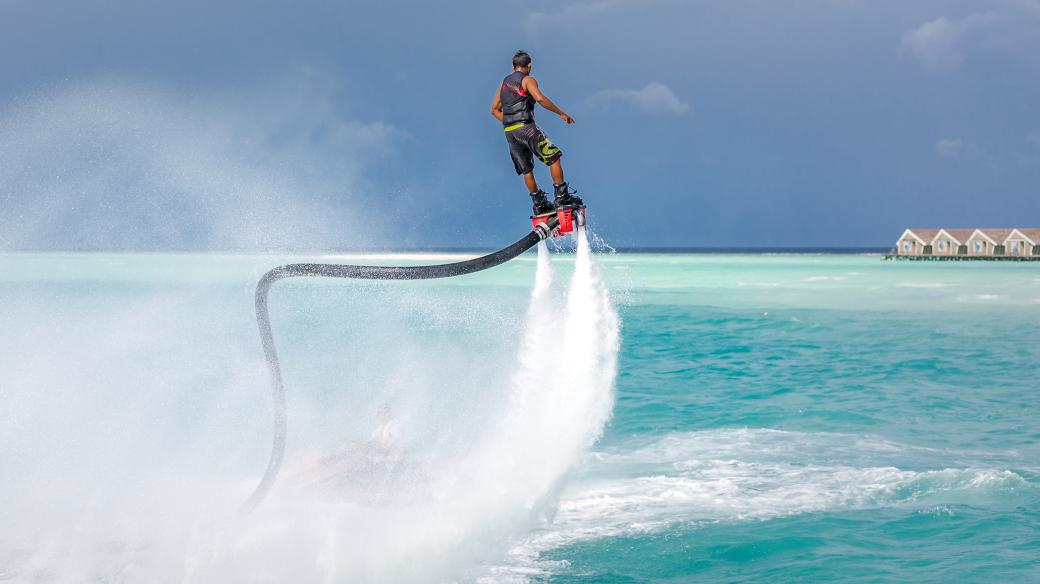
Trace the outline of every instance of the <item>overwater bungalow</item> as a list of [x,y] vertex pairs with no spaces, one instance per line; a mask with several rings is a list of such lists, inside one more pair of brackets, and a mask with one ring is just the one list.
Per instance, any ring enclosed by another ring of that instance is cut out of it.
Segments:
[[947,256],[963,255],[967,254],[967,242],[974,232],[972,229],[944,229],[938,230],[931,243],[933,254]]
[[1040,228],[1018,228],[1012,230],[1003,243],[1005,252],[1008,256],[1023,257],[1040,257]]
[[896,243],[896,247],[890,254],[886,255],[886,259],[963,260],[977,259],[988,260],[1040,260],[1040,228],[982,228],[970,229],[942,228],[930,229],[906,229]]
[[968,255],[979,257],[989,257],[995,255],[997,247],[1002,245],[1007,236],[1011,233],[1012,230],[1006,229],[975,229],[968,241]]
[[906,229],[897,243],[896,250],[896,254],[909,256],[924,255],[927,247],[929,255],[931,252],[930,246],[932,241],[938,233],[939,229]]

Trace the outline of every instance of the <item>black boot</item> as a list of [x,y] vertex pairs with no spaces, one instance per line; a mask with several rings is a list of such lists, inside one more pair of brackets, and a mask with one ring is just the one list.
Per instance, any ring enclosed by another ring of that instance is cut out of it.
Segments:
[[544,215],[552,212],[556,209],[551,202],[547,199],[547,193],[541,190],[537,191],[539,192],[529,194],[531,195],[534,215]]
[[582,199],[576,196],[575,197],[576,191],[570,190],[568,184],[565,182],[555,186],[554,205],[555,203],[556,208],[569,207],[580,207],[584,205]]

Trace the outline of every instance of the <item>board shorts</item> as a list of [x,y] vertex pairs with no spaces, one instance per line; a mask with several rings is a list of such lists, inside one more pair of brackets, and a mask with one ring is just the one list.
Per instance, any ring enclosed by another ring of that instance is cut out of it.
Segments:
[[510,125],[505,127],[505,135],[511,157],[518,175],[522,175],[532,172],[534,167],[533,159],[536,155],[540,161],[546,165],[551,165],[562,157],[562,151],[550,141],[534,122],[527,122]]

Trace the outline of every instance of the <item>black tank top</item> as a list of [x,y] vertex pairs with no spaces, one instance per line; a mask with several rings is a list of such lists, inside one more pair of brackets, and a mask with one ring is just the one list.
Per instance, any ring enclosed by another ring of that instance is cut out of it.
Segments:
[[507,126],[518,123],[534,122],[534,100],[522,87],[522,81],[528,74],[516,71],[504,78],[500,91],[501,107],[503,114],[503,124]]

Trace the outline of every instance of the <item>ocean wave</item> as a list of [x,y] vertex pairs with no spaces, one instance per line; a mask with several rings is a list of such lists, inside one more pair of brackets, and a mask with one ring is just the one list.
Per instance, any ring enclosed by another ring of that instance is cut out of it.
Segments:
[[680,474],[647,476],[608,481],[584,486],[561,503],[556,519],[558,531],[554,539],[583,539],[589,535],[603,536],[637,533],[677,523],[711,522],[725,520],[761,519],[841,508],[859,508],[907,503],[938,493],[979,489],[1001,489],[1027,486],[1022,477],[1008,470],[950,468],[919,472],[890,467],[857,468],[844,466],[750,463],[734,460],[707,460],[679,462]]
[[891,465],[855,465],[861,459],[916,451],[941,456],[941,451],[904,445],[876,437],[829,433],[805,433],[763,429],[735,429],[671,434],[653,442],[631,448],[590,454],[583,471],[562,494],[554,520],[512,548],[507,563],[492,569],[498,581],[511,574],[522,581],[534,573],[551,573],[561,566],[540,560],[542,553],[572,544],[609,537],[637,536],[679,526],[689,528],[727,521],[763,520],[806,513],[907,505],[931,508],[960,499],[1012,494],[1019,489],[1033,487],[1023,477],[1007,469],[946,467],[929,470],[910,470]]

